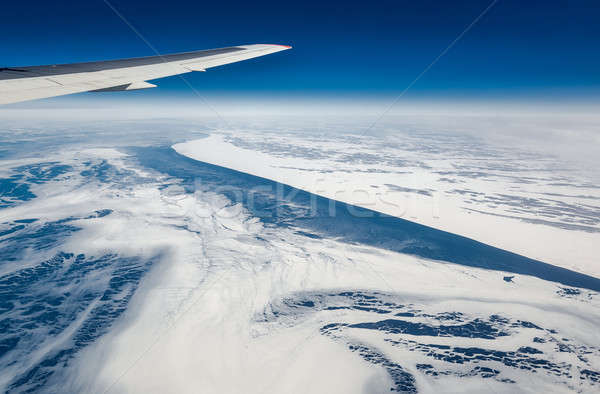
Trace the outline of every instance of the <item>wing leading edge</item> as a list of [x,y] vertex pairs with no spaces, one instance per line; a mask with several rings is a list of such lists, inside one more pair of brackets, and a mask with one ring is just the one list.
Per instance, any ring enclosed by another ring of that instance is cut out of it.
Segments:
[[0,104],[6,104],[89,91],[111,91],[150,88],[155,86],[145,81],[196,71],[203,71],[209,68],[253,58],[289,49],[289,46],[265,44],[256,44],[166,55],[94,62],[54,65],[22,67],[0,68]]

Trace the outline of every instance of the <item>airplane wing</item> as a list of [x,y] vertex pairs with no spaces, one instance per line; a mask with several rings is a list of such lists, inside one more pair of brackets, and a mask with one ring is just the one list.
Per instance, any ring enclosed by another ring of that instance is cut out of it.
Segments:
[[208,68],[240,61],[289,49],[290,46],[263,44],[255,44],[166,55],[94,62],[54,65],[0,68],[0,105],[82,92],[132,90],[156,87],[145,81],[196,71],[203,71]]

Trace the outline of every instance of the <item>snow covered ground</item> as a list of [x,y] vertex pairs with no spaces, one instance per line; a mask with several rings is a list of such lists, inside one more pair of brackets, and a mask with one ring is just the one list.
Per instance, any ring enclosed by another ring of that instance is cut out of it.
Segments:
[[[326,135],[313,140],[309,129],[289,134],[277,129],[267,134],[264,122],[252,132],[214,133],[209,137],[176,148],[194,148],[209,155],[203,147],[226,148],[213,157],[234,154],[247,159],[243,173],[193,160],[170,149],[173,141],[197,140],[203,132],[192,123],[164,121],[149,131],[150,123],[43,125],[0,133],[7,147],[0,158],[2,194],[0,205],[0,391],[129,393],[133,392],[284,393],[471,392],[525,393],[552,392],[596,392],[600,384],[599,279],[583,264],[587,276],[519,256],[468,239],[289,188],[246,173],[262,169],[258,156],[284,167],[290,158],[328,180],[327,166],[342,181],[345,171],[361,170],[361,184],[385,186],[389,178],[380,168],[401,172],[395,160],[407,160],[406,171],[414,171],[423,162],[423,176],[434,173],[428,154],[400,155],[390,140],[382,144],[384,164],[379,153],[369,163],[364,149],[353,151],[359,137],[340,136],[337,150]],[[598,223],[584,221],[581,210],[549,217],[556,223],[590,227],[589,231],[506,218],[512,231],[546,227],[561,234],[592,234]],[[480,182],[459,174],[435,175],[436,185],[451,184],[436,177],[457,180],[457,186],[474,190]],[[581,196],[595,196],[593,185],[572,176],[569,182],[582,186]],[[288,170],[288,183],[303,181],[300,170]],[[577,204],[594,199],[541,196]],[[490,183],[487,193],[521,183]],[[426,191],[426,185],[406,185],[396,180],[391,185]],[[539,178],[541,158],[530,165]],[[401,193],[432,198],[426,193],[395,191]],[[40,144],[33,155],[27,144]],[[407,209],[406,220],[419,213]],[[500,217],[473,212],[481,217]]]
[[[554,130],[543,122],[551,123],[553,119],[517,118],[517,126],[499,117],[461,118],[446,116],[388,121],[382,131],[378,129],[365,133],[353,127],[353,119],[306,129],[287,119],[267,129],[260,123],[255,127],[213,133],[208,138],[177,144],[173,148],[183,155],[202,161],[278,181],[322,196],[360,206],[475,239],[479,241],[550,263],[596,276],[600,275],[600,188],[597,181],[597,158],[593,163],[560,157],[554,145],[565,143],[558,138],[550,148],[542,144],[532,146],[524,145],[525,137],[509,140],[511,133],[529,135],[532,128],[543,139],[552,139]],[[581,157],[589,153],[589,149],[581,149]],[[508,129],[503,134],[502,125]],[[548,130],[545,136],[543,126]]]

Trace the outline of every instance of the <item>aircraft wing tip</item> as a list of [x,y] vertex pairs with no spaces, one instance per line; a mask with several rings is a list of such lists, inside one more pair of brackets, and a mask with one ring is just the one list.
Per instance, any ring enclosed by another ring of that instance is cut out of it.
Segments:
[[278,47],[283,48],[280,50],[285,50],[290,49],[293,47],[289,45],[275,44],[255,44],[253,45],[260,46]]

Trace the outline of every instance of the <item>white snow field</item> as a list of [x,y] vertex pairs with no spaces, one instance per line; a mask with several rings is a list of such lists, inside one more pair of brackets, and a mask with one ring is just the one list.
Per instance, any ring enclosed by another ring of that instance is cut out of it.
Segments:
[[[405,132],[376,133],[376,139],[348,132],[349,119],[289,126],[290,119],[243,121],[253,128],[226,131],[199,129],[196,121],[80,123],[8,127],[0,136],[6,147],[0,158],[0,352],[0,392],[180,393],[459,393],[595,393],[600,385],[600,284],[594,262],[598,246],[598,190],[589,166],[569,166],[572,159],[480,138],[474,133],[425,132],[417,125]],[[250,173],[469,237],[541,260],[536,261],[458,236],[390,217],[363,214],[371,212],[285,187]],[[364,188],[364,194],[353,195],[354,188]]]
[[[122,175],[107,182],[91,181],[74,173],[35,191],[45,197],[2,211],[3,223],[28,215],[50,222],[69,216],[84,217],[94,206],[113,211],[107,216],[75,221],[80,230],[55,249],[96,257],[111,251],[122,257],[158,258],[133,295],[125,311],[104,335],[78,352],[65,368],[56,367],[45,387],[48,392],[58,387],[68,392],[197,392],[220,393],[387,392],[391,389],[409,392],[540,392],[591,391],[596,383],[585,374],[600,368],[598,293],[564,287],[534,277],[519,275],[510,282],[501,279],[508,273],[419,258],[374,247],[304,234],[297,227],[268,226],[237,203],[209,190],[187,193],[180,180],[134,165],[131,156],[107,149],[59,155],[63,162],[79,168],[105,162]],[[85,314],[71,325],[62,339],[40,348],[24,349],[15,366],[4,370],[4,382],[16,366],[27,368],[64,346],[87,320]],[[411,323],[399,331],[365,326],[381,320]],[[101,286],[108,277],[99,271],[95,278],[77,286]],[[478,360],[476,351],[503,354],[494,360]],[[29,256],[31,261],[43,260],[52,250]],[[77,290],[72,283],[54,291]],[[449,363],[448,356],[462,361]]]
[[575,123],[583,137],[567,142],[575,126],[561,117],[515,115],[511,116],[434,115],[396,117],[365,133],[361,127],[354,127],[352,122],[364,124],[364,119],[339,119],[307,128],[301,120],[291,121],[285,118],[267,128],[261,123],[234,131],[216,131],[207,138],[177,144],[172,147],[179,153],[194,159],[273,180],[332,199],[363,207],[461,235],[542,261],[595,276],[600,276],[600,189],[598,185],[600,148],[600,120],[584,118],[587,122]]

